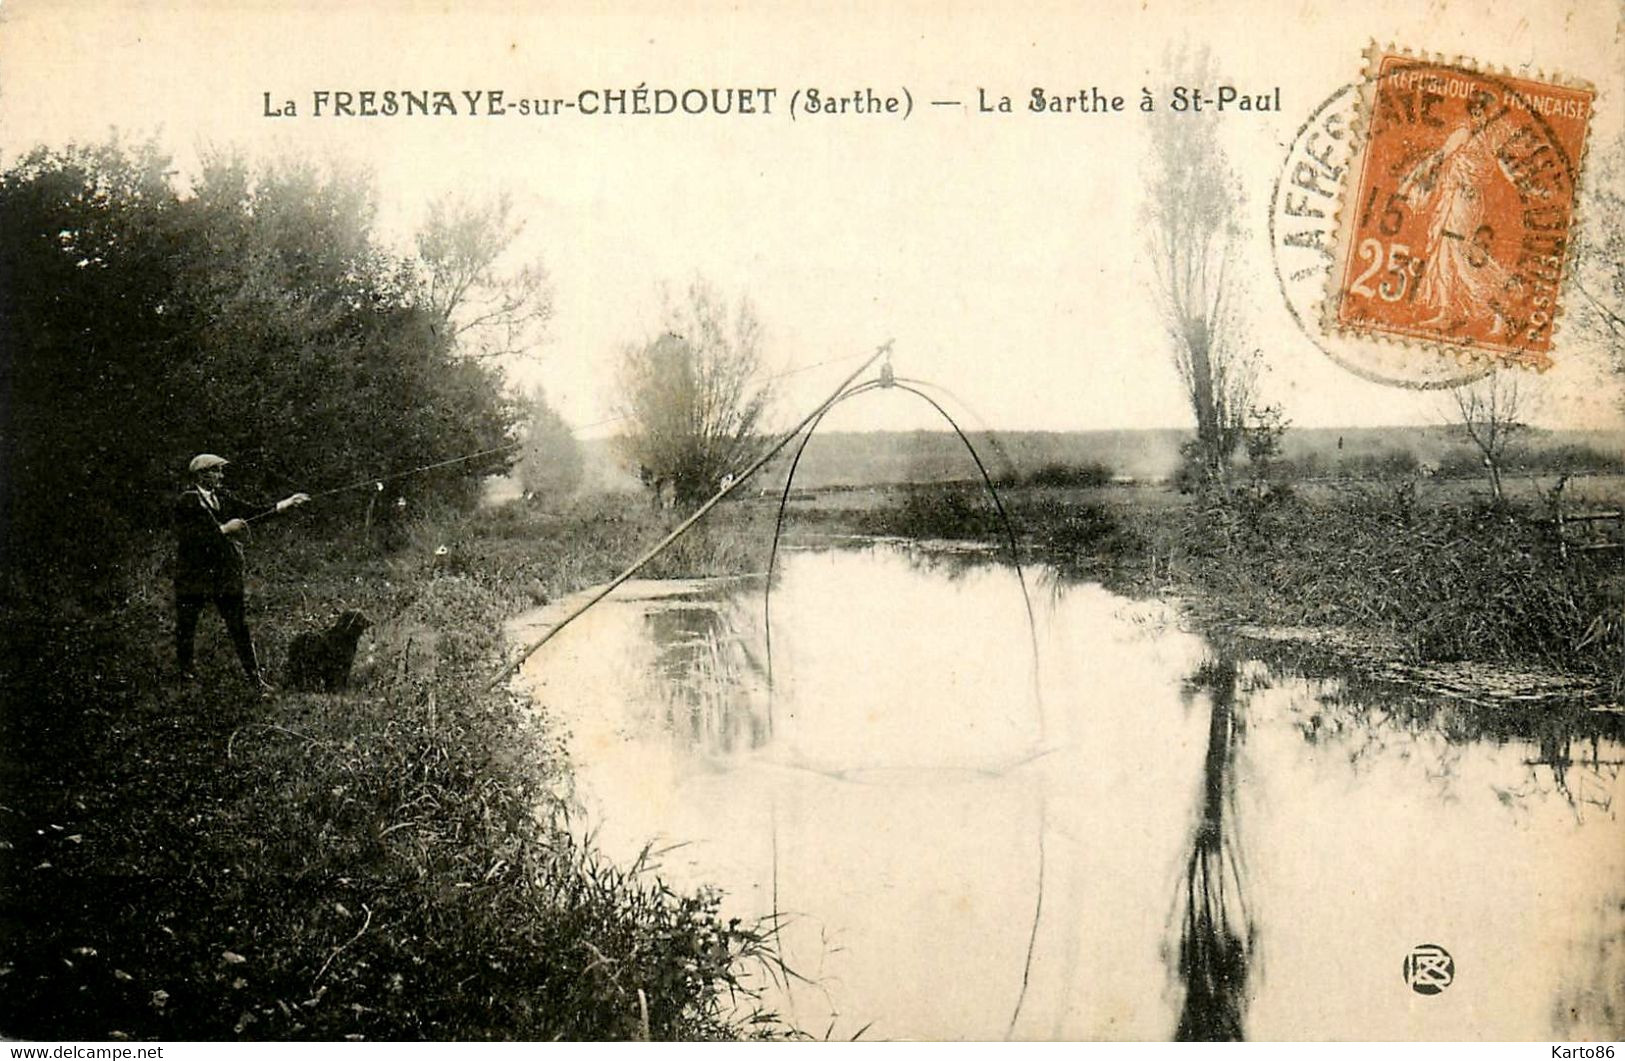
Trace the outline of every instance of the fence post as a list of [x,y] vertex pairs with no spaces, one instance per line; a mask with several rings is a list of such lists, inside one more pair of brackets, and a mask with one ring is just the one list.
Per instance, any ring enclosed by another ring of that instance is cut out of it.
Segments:
[[1551,492],[1551,501],[1560,557],[1565,562],[1568,558],[1568,554],[1565,527],[1563,499],[1563,492],[1568,480],[1568,474],[1562,474]]

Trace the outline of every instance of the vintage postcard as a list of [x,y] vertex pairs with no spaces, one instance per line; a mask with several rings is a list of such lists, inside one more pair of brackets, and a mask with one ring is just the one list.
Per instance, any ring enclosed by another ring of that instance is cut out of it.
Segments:
[[1567,1058],[1608,1058],[1625,1029],[1625,19],[1618,3],[1300,0],[829,4],[167,0],[0,3],[0,557],[3,561],[0,1036],[47,1044],[677,1039],[1518,1042]]

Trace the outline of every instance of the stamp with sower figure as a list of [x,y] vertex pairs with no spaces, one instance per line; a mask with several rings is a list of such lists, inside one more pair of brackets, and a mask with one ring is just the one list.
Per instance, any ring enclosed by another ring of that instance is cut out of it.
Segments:
[[1461,65],[1386,52],[1372,54],[1361,102],[1363,125],[1351,158],[1330,249],[1329,281],[1320,324],[1329,333],[1400,340],[1417,347],[1411,357],[1454,358],[1462,368],[1481,370],[1512,365],[1541,369],[1550,366],[1559,295],[1575,218],[1576,188],[1594,96],[1591,88],[1484,73]]

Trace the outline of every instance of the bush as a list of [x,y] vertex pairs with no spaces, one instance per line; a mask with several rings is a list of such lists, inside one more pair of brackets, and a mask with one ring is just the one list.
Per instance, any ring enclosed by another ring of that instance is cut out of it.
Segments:
[[1112,472],[1110,467],[1100,462],[1071,463],[1052,461],[1042,465],[1026,477],[1026,485],[1038,487],[1071,487],[1078,488],[1103,486],[1111,481]]
[[865,513],[859,519],[861,532],[865,533],[921,539],[972,540],[1001,541],[1005,536],[1005,526],[983,484],[948,483],[944,484],[915,484],[908,487],[901,504]]
[[1023,511],[1023,522],[1037,528],[1037,542],[1044,556],[1064,571],[1075,573],[1093,566],[1100,560],[1116,560],[1137,554],[1143,550],[1144,542],[1136,532],[1126,526],[1112,510],[1099,503],[1063,505],[1041,505]]
[[1625,470],[1625,458],[1616,453],[1606,453],[1585,444],[1566,443],[1553,447],[1536,449],[1523,448],[1509,456],[1508,470],[1530,474],[1617,474]]
[[1347,478],[1379,480],[1380,481],[1400,479],[1416,475],[1420,468],[1420,463],[1414,453],[1405,449],[1390,448],[1379,452],[1350,454],[1340,457],[1335,464],[1337,474]]
[[1482,477],[1485,473],[1485,464],[1483,456],[1477,451],[1460,447],[1456,447],[1440,457],[1435,468],[1436,475],[1443,478],[1460,479]]

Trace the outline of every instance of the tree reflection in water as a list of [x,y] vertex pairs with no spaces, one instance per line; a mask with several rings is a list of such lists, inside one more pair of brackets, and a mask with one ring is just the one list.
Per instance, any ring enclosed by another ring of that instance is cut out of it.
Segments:
[[1238,667],[1233,657],[1206,660],[1187,682],[1190,693],[1206,692],[1211,707],[1208,744],[1204,762],[1200,813],[1176,906],[1181,909],[1177,972],[1186,989],[1175,1037],[1179,1041],[1238,1041],[1244,1039],[1248,978],[1255,942],[1254,922],[1246,903],[1241,854],[1237,840],[1234,783],[1235,760],[1242,727],[1237,712]]
[[1470,700],[1442,695],[1414,684],[1365,675],[1345,664],[1275,646],[1252,643],[1234,650],[1257,657],[1275,678],[1304,680],[1310,695],[1294,698],[1291,708],[1294,724],[1308,745],[1339,750],[1356,769],[1389,753],[1426,758],[1428,776],[1442,798],[1451,798],[1463,750],[1475,744],[1521,748],[1526,775],[1521,783],[1492,786],[1497,796],[1508,808],[1521,809],[1555,795],[1566,803],[1578,824],[1590,813],[1613,814],[1613,796],[1623,764],[1618,750],[1625,739],[1625,717],[1616,711],[1591,710],[1585,698],[1567,699],[1562,695]]
[[650,710],[662,712],[657,725],[683,744],[710,753],[725,754],[764,746],[772,732],[761,701],[766,669],[739,631],[751,630],[739,598],[720,599],[710,594],[669,602],[646,611],[644,618],[649,628],[649,643],[658,647],[657,665],[659,698]]
[[[1541,767],[1549,774],[1552,786],[1573,811],[1576,822],[1582,821],[1587,807],[1608,815],[1613,813],[1613,796],[1620,770],[1625,761],[1619,758],[1603,758],[1602,737],[1595,729],[1588,733],[1580,732],[1573,717],[1547,718],[1536,735],[1538,755],[1523,762],[1530,769],[1531,781],[1524,789],[1498,792],[1503,798],[1526,798],[1531,794],[1528,789],[1540,792]],[[1575,744],[1581,749],[1576,756]]]

